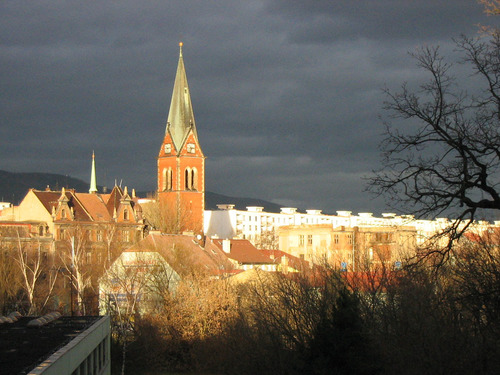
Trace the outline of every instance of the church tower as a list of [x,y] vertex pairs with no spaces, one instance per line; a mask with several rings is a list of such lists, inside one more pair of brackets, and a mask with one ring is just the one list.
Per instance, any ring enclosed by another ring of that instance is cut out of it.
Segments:
[[180,51],[178,64],[164,138],[158,157],[158,197],[163,217],[170,222],[166,226],[173,232],[180,232],[189,231],[195,233],[203,233],[203,219],[205,195],[204,183],[205,157],[201,149],[197,134],[188,84],[182,54],[182,43],[179,43]]

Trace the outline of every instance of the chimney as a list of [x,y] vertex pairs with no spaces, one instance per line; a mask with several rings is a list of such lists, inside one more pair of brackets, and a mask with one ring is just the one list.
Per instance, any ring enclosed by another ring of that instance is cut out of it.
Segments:
[[224,239],[222,242],[222,248],[225,253],[229,254],[231,249],[231,243],[229,239]]

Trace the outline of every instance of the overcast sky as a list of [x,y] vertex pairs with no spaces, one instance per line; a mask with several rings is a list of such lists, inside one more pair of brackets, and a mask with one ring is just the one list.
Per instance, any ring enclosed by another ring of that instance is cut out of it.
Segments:
[[98,184],[113,186],[115,179],[136,190],[154,190],[156,186],[156,159],[163,138],[181,42],[200,143],[206,157],[206,190],[232,196],[259,198],[303,209],[315,208],[326,211],[385,212],[384,201],[364,194],[365,184],[362,178],[378,167],[380,160],[378,148],[384,128],[381,121],[384,86],[395,89],[405,81],[420,82],[426,78],[407,54],[422,45],[439,45],[455,61],[452,38],[463,34],[477,36],[477,23],[490,24],[496,19],[485,17],[475,0],[260,0],[198,0],[119,0],[111,1],[1,0],[0,8],[0,169],[15,172],[51,172],[89,180],[92,149],[96,154]]

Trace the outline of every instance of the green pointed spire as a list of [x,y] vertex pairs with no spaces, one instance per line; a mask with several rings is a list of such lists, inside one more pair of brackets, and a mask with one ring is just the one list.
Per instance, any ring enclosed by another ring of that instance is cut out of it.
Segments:
[[93,194],[97,193],[96,175],[95,162],[95,155],[93,150],[92,159],[91,177],[89,193]]
[[177,151],[181,149],[188,133],[190,129],[192,129],[196,138],[197,136],[193,111],[186,74],[183,60],[182,49],[183,44],[182,42],[178,44],[180,45],[179,60],[174,85],[170,107],[167,121],[166,132],[170,132],[174,145]]

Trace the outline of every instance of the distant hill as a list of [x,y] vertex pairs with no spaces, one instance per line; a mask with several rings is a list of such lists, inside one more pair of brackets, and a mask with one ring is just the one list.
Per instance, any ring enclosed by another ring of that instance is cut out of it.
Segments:
[[259,206],[264,207],[264,211],[271,212],[280,212],[280,208],[285,206],[259,199],[251,198],[245,198],[231,197],[210,192],[207,191],[205,194],[205,205],[207,210],[213,210],[217,209],[217,204],[234,204],[236,209],[245,210],[247,206]]
[[[0,170],[0,201],[5,201],[10,202],[17,206],[31,188],[39,190],[43,190],[48,186],[54,190],[59,190],[61,187],[74,189],[79,192],[88,192],[89,188],[88,182],[68,176],[58,174],[44,173],[17,173]],[[242,198],[226,196],[206,191],[205,196],[205,205],[207,210],[213,210],[217,209],[217,204],[234,204],[237,209],[245,210],[247,206],[263,206],[267,212],[280,212],[281,205],[258,199],[252,198]],[[137,192],[138,196],[145,197],[149,194],[146,192]],[[98,187],[99,191],[102,191],[102,187]]]
[[81,180],[64,175],[45,173],[16,173],[0,170],[0,201],[5,201],[10,202],[16,205],[22,200],[31,187],[39,190],[43,190],[48,186],[54,190],[58,190],[63,187],[68,188],[72,188],[77,191],[88,192],[89,188],[89,184]]

